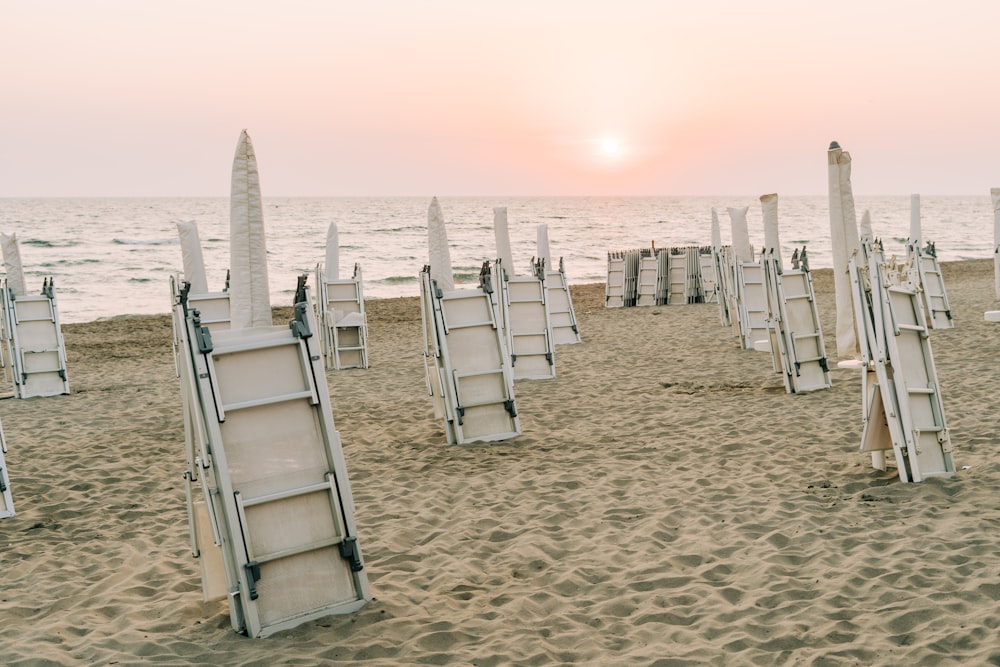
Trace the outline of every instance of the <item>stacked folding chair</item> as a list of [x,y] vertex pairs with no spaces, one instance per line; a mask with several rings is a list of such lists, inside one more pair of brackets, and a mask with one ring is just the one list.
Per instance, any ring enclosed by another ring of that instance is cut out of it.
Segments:
[[919,482],[930,476],[950,475],[955,472],[950,437],[947,426],[931,348],[927,318],[915,276],[907,283],[890,285],[886,277],[880,242],[865,237],[861,241],[860,253],[849,261],[853,291],[854,309],[863,365],[863,429],[861,451],[873,453],[873,462],[884,468],[883,452],[892,451],[901,482]]
[[501,334],[497,296],[490,263],[486,261],[481,270],[478,288],[443,290],[431,276],[430,266],[425,266],[421,273],[421,301],[425,340],[425,366],[428,390],[434,400],[435,417],[443,419],[448,442],[454,444],[461,444],[509,439],[520,435],[521,429],[515,403],[513,378],[507,346]]
[[581,342],[580,336],[562,258],[560,258],[558,271],[548,268],[542,259],[533,262],[533,269],[536,275],[544,275],[553,343],[557,345],[564,344],[572,344]]
[[658,269],[658,252],[653,249],[640,249],[639,254],[639,263],[637,285],[636,306],[650,306],[657,305]]
[[770,314],[762,261],[743,262],[737,259],[735,265],[735,275],[737,310],[740,327],[740,338],[743,349],[755,349],[755,343],[769,340],[768,321]]
[[10,368],[15,396],[21,398],[69,394],[65,346],[60,325],[54,282],[51,278],[45,278],[40,294],[16,293],[5,279],[0,299],[2,303],[3,319],[2,323],[6,355],[5,365]]
[[787,393],[798,393],[826,389],[832,385],[827,362],[823,337],[805,247],[800,254],[797,248],[791,259],[792,269],[783,269],[773,250],[768,250],[762,260],[767,287],[770,313],[769,326],[769,340],[775,372],[781,374]]
[[0,423],[0,519],[14,516],[15,512],[10,486],[10,482],[4,455],[7,451],[6,442],[2,426]]
[[367,323],[364,305],[363,286],[360,264],[355,264],[353,277],[349,279],[331,279],[326,277],[321,267],[316,265],[316,280],[319,287],[319,317],[326,367],[332,370],[338,370],[352,368],[368,368],[367,337]]
[[295,317],[287,327],[261,326],[233,329],[203,320],[199,302],[189,296],[187,283],[173,285],[175,322],[178,332],[178,362],[188,441],[188,505],[193,553],[200,559],[205,600],[228,599],[233,630],[260,638],[322,616],[356,611],[371,598],[357,537],[352,496],[339,436],[333,421],[313,310],[303,276],[296,291]]
[[607,262],[606,295],[606,307],[613,308],[626,306],[627,297],[626,292],[627,251],[609,251]]
[[720,323],[722,327],[731,327],[735,330],[733,336],[737,335],[738,322],[735,316],[735,289],[734,278],[733,253],[731,245],[712,249],[713,265],[715,270],[716,280],[717,299],[719,307]]
[[919,277],[920,293],[928,320],[928,325],[934,329],[949,329],[955,327],[934,243],[929,241],[923,249],[918,243],[907,243],[907,250],[908,259],[915,267]]
[[499,314],[500,326],[509,356],[513,379],[549,379],[555,376],[554,348],[543,268],[533,267],[531,276],[513,275],[504,270],[502,259],[492,265],[492,284],[500,286]]
[[705,247],[698,248],[698,292],[702,295],[702,300],[706,303],[718,302],[718,281],[717,277],[715,255],[711,247]]

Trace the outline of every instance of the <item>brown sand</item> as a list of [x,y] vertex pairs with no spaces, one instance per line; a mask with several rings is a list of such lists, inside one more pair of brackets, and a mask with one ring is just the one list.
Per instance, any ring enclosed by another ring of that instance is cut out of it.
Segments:
[[[875,472],[860,452],[860,378],[856,371],[834,370],[833,390],[788,396],[765,354],[740,350],[711,305],[606,310],[600,283],[573,289],[584,343],[557,348],[557,379],[516,384],[524,435],[504,443],[448,447],[424,388],[418,301],[405,299],[369,301],[371,368],[328,374],[356,502],[360,539],[375,600],[355,615],[324,618],[259,641],[232,632],[225,603],[202,603],[198,570],[188,548],[183,488],[183,428],[166,315],[65,326],[72,395],[0,402],[17,516],[0,522],[0,661],[4,664],[314,665],[318,664],[599,665],[1000,665],[1000,459],[995,398],[1000,390],[1000,326],[983,322],[983,311],[996,308],[990,260],[945,264],[944,273],[958,327],[932,336],[957,465],[971,467],[950,478],[904,486],[893,472]],[[831,272],[814,272],[828,348],[834,350]]]

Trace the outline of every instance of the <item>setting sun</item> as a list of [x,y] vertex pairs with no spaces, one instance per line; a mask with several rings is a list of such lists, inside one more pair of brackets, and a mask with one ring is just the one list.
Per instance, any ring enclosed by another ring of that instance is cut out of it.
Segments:
[[606,137],[601,140],[601,153],[606,156],[615,156],[619,154],[621,147],[619,140],[614,137]]

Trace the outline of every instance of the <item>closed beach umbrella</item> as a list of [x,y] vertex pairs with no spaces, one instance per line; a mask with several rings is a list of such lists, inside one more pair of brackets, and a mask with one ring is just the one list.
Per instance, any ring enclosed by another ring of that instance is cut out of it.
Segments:
[[180,240],[184,277],[190,286],[188,291],[192,294],[204,294],[208,292],[206,273],[203,256],[197,225],[194,221],[176,223]]
[[762,209],[764,229],[764,247],[765,251],[772,251],[777,260],[779,267],[782,267],[778,226],[778,194],[768,194],[760,197]]
[[994,236],[995,252],[994,256],[995,268],[995,289],[996,297],[1000,300],[1000,188],[991,188],[991,194],[994,217]]
[[454,290],[454,280],[447,235],[442,212],[437,198],[433,197],[428,210],[428,239],[430,278],[435,281],[440,289],[445,291]]
[[15,296],[25,295],[27,293],[26,288],[26,284],[23,272],[23,266],[20,255],[16,234],[0,234],[0,246],[2,246],[2,251],[6,273],[7,287]]
[[717,211],[713,206],[711,209],[711,240],[713,249],[717,251],[722,247],[720,223]]
[[911,194],[911,208],[909,241],[919,248],[922,242],[921,237],[920,194]]
[[230,284],[231,326],[235,328],[263,327],[272,325],[264,228],[258,166],[253,147],[247,132],[242,130],[234,158],[231,185],[230,233],[231,237],[230,262],[231,275]]
[[510,242],[506,207],[494,207],[494,230],[497,252],[497,256],[501,262],[501,266],[509,277],[515,275],[512,257]]
[[547,234],[547,225],[543,223],[537,226],[536,252],[538,259],[543,260],[546,270],[552,269],[551,257],[549,241]]
[[324,269],[326,278],[332,280],[339,280],[339,234],[336,222],[329,225],[326,242],[326,251]]
[[836,311],[836,343],[838,356],[843,360],[858,359],[860,354],[853,310],[852,289],[849,272],[849,260],[860,247],[851,179],[851,158],[849,152],[843,151],[835,140],[830,145],[828,152],[828,170],[829,204],[831,227],[831,242],[834,276]]
[[749,263],[754,261],[753,252],[749,238],[747,223],[747,217],[748,207],[743,207],[739,208],[729,207],[728,212],[731,220],[732,234],[732,247],[737,258],[744,263]]
[[874,239],[871,223],[870,211],[866,209],[863,213],[860,223],[860,238],[872,240]]

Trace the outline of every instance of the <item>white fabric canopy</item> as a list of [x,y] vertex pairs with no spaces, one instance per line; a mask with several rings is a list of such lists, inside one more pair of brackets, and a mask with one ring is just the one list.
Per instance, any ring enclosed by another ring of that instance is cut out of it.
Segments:
[[832,142],[828,151],[828,175],[829,201],[836,309],[836,342],[838,355],[842,360],[857,359],[860,354],[853,310],[853,299],[849,271],[849,261],[858,251],[860,246],[851,180],[851,155],[842,150],[837,142]]
[[435,281],[440,289],[445,291],[454,290],[454,280],[447,234],[442,212],[437,198],[433,197],[428,210],[428,238],[430,277]]
[[909,241],[919,247],[922,243],[921,230],[920,198],[919,194],[911,194],[911,209],[910,224]]
[[991,194],[994,217],[994,236],[995,252],[994,256],[995,266],[995,287],[996,297],[1000,300],[1000,188],[991,188]]
[[231,272],[230,285],[231,328],[243,328],[271,326],[273,321],[270,307],[266,247],[258,166],[253,147],[247,132],[242,130],[233,161],[231,191],[230,232],[231,236],[230,265]]
[[326,242],[326,251],[324,269],[326,279],[331,280],[338,280],[340,272],[339,265],[339,232],[336,223],[332,223],[329,225]]
[[860,224],[860,235],[861,239],[865,239],[874,240],[873,230],[872,230],[870,213],[867,209],[863,212]]
[[732,246],[735,254],[738,259],[743,262],[754,262],[753,251],[750,243],[747,222],[747,217],[748,207],[737,208],[729,206],[728,211],[731,220],[732,234]]
[[777,259],[779,268],[783,266],[781,258],[778,224],[778,194],[767,194],[760,197],[762,210],[764,229],[764,250],[772,250],[774,255]]
[[2,251],[4,262],[8,289],[12,291],[15,296],[25,295],[27,292],[22,263],[19,250],[19,245],[16,238],[16,234],[0,234],[0,246],[2,246]]
[[712,247],[717,250],[722,247],[720,223],[717,211],[713,206],[711,209],[711,231]]
[[184,278],[190,285],[190,294],[203,294],[208,293],[207,280],[202,250],[197,225],[194,221],[177,222],[177,227],[180,240]]
[[513,277],[515,273],[512,257],[510,242],[506,207],[494,207],[494,233],[496,242],[497,256],[501,260],[501,265],[508,277]]
[[539,259],[544,260],[544,266],[546,270],[553,270],[556,268],[552,266],[549,240],[547,234],[547,224],[543,223],[537,226],[536,254]]

